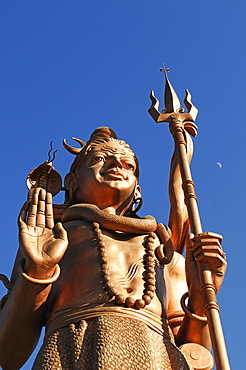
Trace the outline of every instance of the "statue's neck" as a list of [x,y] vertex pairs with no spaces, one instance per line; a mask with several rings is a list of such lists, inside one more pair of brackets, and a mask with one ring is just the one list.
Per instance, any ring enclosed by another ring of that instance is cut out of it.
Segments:
[[79,204],[73,205],[68,208],[63,212],[61,216],[61,220],[63,223],[74,220],[82,219],[92,223],[97,221],[100,225],[100,226],[106,229],[134,233],[143,233],[143,234],[156,231],[157,226],[157,222],[153,217],[149,216],[143,219],[139,218],[134,218],[117,215],[104,210],[99,209],[97,206],[91,204],[87,204]]

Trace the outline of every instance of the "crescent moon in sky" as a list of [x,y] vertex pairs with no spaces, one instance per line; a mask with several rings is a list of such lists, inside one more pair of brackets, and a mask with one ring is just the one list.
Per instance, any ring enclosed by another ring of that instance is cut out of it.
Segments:
[[216,163],[220,169],[221,167],[222,169],[222,164],[220,162],[216,162]]

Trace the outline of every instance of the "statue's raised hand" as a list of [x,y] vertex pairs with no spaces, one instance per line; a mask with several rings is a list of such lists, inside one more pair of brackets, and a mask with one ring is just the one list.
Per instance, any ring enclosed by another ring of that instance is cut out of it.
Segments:
[[68,246],[67,234],[61,223],[57,223],[54,227],[52,200],[52,195],[41,188],[32,189],[30,200],[24,204],[19,217],[19,237],[20,247],[25,259],[25,272],[32,277],[42,279],[47,279],[53,275],[55,266],[62,258]]

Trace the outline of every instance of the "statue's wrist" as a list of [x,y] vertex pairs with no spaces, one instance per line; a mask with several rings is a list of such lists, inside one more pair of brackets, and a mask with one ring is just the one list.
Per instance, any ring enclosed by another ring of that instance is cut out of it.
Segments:
[[24,262],[22,259],[22,266],[25,273],[29,276],[33,278],[42,279],[48,279],[52,277],[54,273],[55,269],[55,265],[53,266],[48,266],[47,264],[43,264],[35,262],[31,260],[24,259]]
[[18,270],[19,275],[26,280],[38,284],[51,284],[55,282],[58,278],[60,274],[60,268],[58,264],[56,264],[54,268],[44,269],[40,266],[35,269],[35,271],[33,270],[26,269],[26,264],[24,258],[20,263]]
[[204,301],[202,297],[200,289],[200,285],[198,285],[198,279],[193,279],[193,281],[189,288],[189,290],[185,295],[186,305],[189,310],[196,313],[197,315],[206,317],[205,316],[204,305]]
[[181,299],[181,305],[183,310],[187,316],[194,320],[203,322],[207,322],[207,318],[205,315],[203,305],[195,305],[195,307],[191,304],[190,299],[188,305],[186,305],[186,300],[189,296],[189,294],[188,292],[184,294]]

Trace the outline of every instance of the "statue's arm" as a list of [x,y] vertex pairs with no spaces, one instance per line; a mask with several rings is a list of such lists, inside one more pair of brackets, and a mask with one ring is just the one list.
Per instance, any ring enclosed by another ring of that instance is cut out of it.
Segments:
[[170,300],[168,308],[168,317],[175,317],[175,312],[182,312],[182,308],[180,302],[182,296],[188,291],[189,295],[187,305],[189,312],[194,314],[201,318],[201,320],[194,319],[190,315],[186,314],[182,317],[179,313],[179,324],[173,328],[176,344],[179,346],[185,343],[196,343],[201,345],[210,350],[210,338],[207,321],[205,321],[204,302],[200,290],[200,286],[197,268],[197,263],[203,264],[206,268],[212,272],[213,283],[215,287],[216,293],[220,289],[226,269],[225,255],[221,247],[221,236],[213,233],[204,233],[195,237],[190,233],[188,243],[187,241],[186,259],[177,253],[175,253],[175,262],[171,268],[169,273],[170,279]]
[[[172,231],[172,240],[175,250],[182,253],[184,247],[185,239],[187,235],[189,228],[189,224],[187,208],[184,201],[184,192],[182,188],[182,181],[178,159],[178,153],[176,149],[175,149],[172,157],[170,169],[169,189],[170,209],[169,222],[169,226]],[[193,153],[193,143],[191,137],[185,130],[184,133],[186,139],[187,157],[190,164],[190,160],[191,161]]]
[[66,232],[59,223],[54,227],[52,203],[52,199],[51,194],[46,193],[44,189],[37,188],[32,193],[31,200],[24,205],[21,211],[19,219],[19,233],[20,251],[18,252],[11,279],[14,286],[3,308],[0,313],[0,365],[3,370],[17,370],[26,362],[37,344],[44,321],[47,301],[51,288],[52,284],[58,276],[59,268],[58,263],[66,251],[68,244]]
[[51,288],[51,284],[43,285],[33,283],[20,277],[16,281],[12,290],[3,308],[0,312],[0,365],[3,370],[18,370],[27,361],[34,349],[38,341],[44,321],[44,317],[46,308],[46,301]]
[[[181,298],[188,290],[185,269],[185,260],[183,256],[175,252],[175,261],[170,273],[170,297],[167,314],[170,319],[170,324],[172,328],[177,346],[180,346],[185,343],[197,343],[202,345],[208,349],[210,346],[210,341],[207,323],[197,321],[193,320],[185,314],[181,306]],[[192,303],[197,302],[198,306],[195,311],[195,307],[191,307],[191,301],[188,307],[198,314],[204,314],[203,309],[203,302],[198,303],[200,294],[198,290],[197,292],[193,292],[193,297]]]

